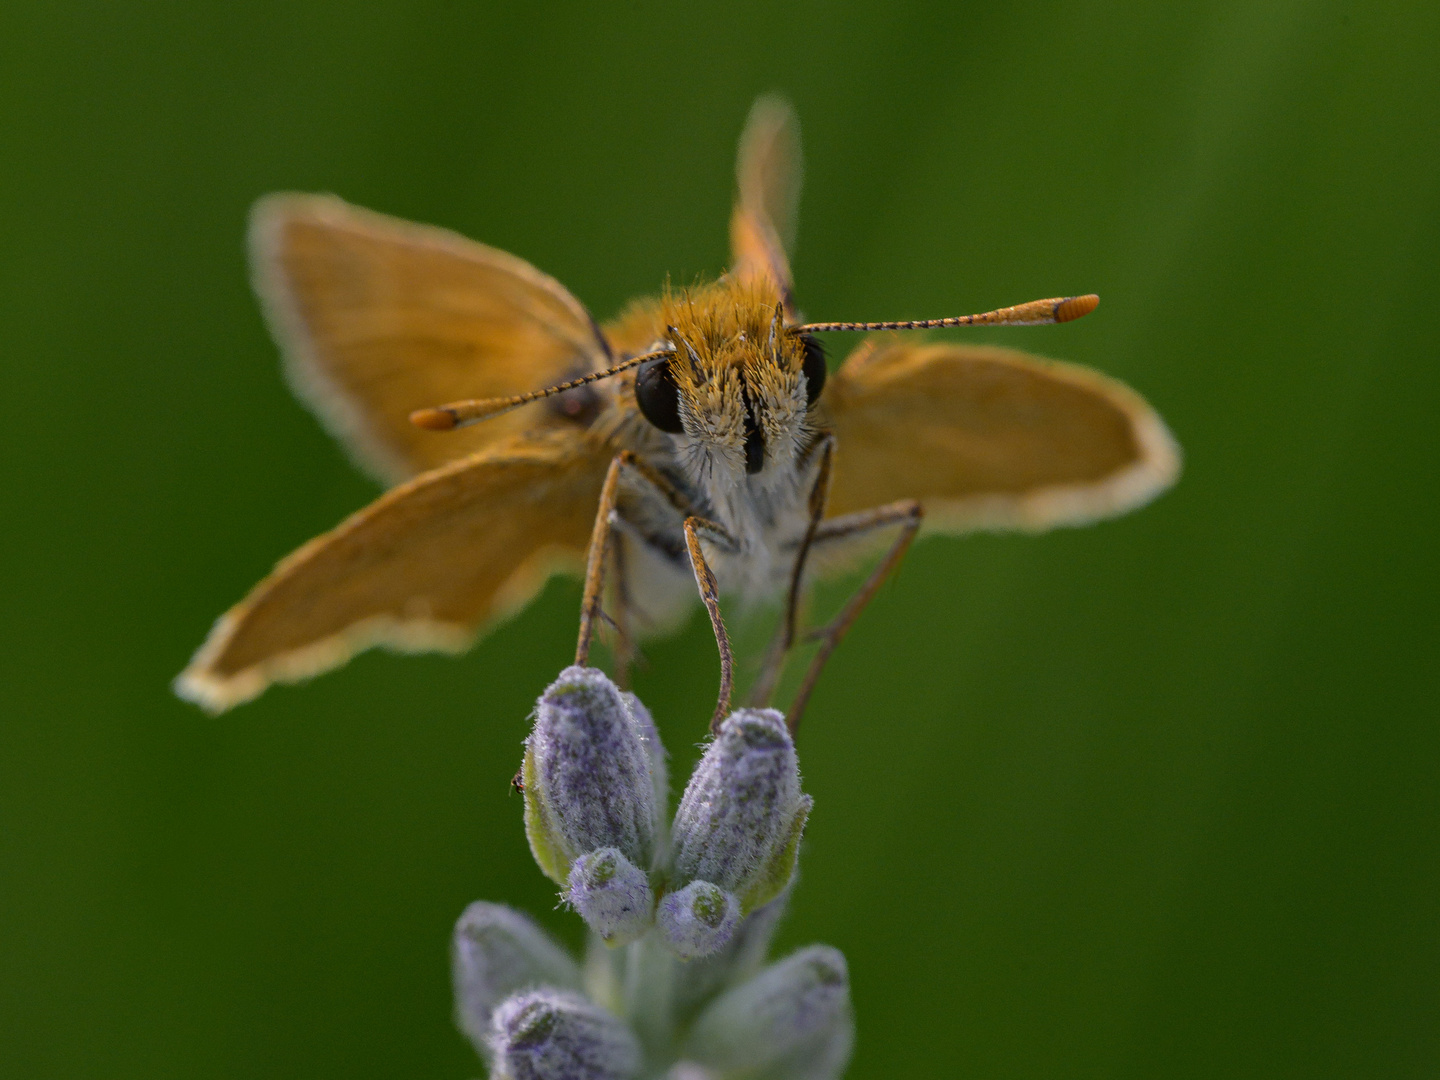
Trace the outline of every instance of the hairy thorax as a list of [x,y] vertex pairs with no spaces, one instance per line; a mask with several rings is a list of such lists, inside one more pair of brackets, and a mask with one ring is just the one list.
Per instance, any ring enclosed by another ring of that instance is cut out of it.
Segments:
[[[669,346],[676,351],[668,373],[674,382],[683,432],[661,433],[643,417],[636,405],[633,372],[609,390],[615,397],[610,430],[604,433],[618,449],[632,449],[676,487],[696,514],[717,524],[734,543],[706,545],[722,589],[751,596],[771,596],[784,579],[807,524],[807,493],[814,480],[813,449],[818,433],[808,418],[803,344],[786,330],[779,291],[763,277],[742,282],[726,279],[636,302],[605,330],[618,359]],[[682,518],[677,514],[664,530],[668,547],[678,556]]]

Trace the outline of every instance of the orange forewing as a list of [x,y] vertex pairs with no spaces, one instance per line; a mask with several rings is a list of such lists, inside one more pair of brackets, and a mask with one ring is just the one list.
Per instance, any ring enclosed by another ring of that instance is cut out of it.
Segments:
[[216,712],[254,697],[273,681],[297,681],[341,664],[362,649],[381,644],[405,651],[461,651],[482,629],[526,603],[554,570],[578,568],[583,559],[608,458],[590,435],[576,427],[514,438],[401,485],[286,558],[242,602],[221,617],[187,669],[177,679],[176,692]]
[[1044,360],[1008,349],[917,343],[875,347],[873,340],[861,346],[831,377],[823,398],[838,445],[829,509],[835,516],[901,499],[919,499],[926,508],[926,530],[956,533],[979,529],[1040,530],[1059,525],[1081,524],[1125,512],[1152,499],[1175,481],[1180,463],[1178,447],[1157,414],[1132,390],[1091,370]]
[[762,273],[770,277],[780,288],[789,317],[794,317],[793,284],[786,252],[793,240],[802,172],[798,123],[789,105],[779,98],[763,97],[755,102],[741,138],[737,158],[737,197],[730,224],[734,277],[743,280]]
[[539,425],[564,422],[538,410],[501,417],[439,440],[408,422],[410,412],[457,399],[514,395],[604,367],[608,358],[604,341],[586,309],[558,283],[519,258],[442,229],[410,223],[354,207],[333,196],[282,194],[260,199],[252,212],[250,242],[253,280],[273,333],[281,344],[290,383],[363,467],[386,483],[397,482]]

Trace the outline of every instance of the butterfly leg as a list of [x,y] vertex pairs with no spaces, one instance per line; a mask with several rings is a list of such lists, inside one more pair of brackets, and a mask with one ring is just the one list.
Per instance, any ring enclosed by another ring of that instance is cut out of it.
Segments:
[[[595,522],[588,551],[575,663],[581,667],[587,665],[597,620],[610,621],[621,640],[616,651],[617,679],[621,684],[634,653],[628,622],[628,583],[624,576],[624,531],[614,526],[624,517],[618,503],[622,487],[656,496],[668,503],[680,521],[693,515],[694,508],[681,492],[631,451],[623,451],[613,458],[602,487]],[[613,558],[618,611],[616,619],[610,619],[603,607],[607,570]],[[733,546],[727,535],[722,543]]]
[[596,620],[603,617],[602,605],[607,552],[611,549],[615,531],[613,525],[622,476],[656,490],[679,512],[685,514],[684,531],[686,546],[699,590],[715,634],[721,662],[721,681],[716,710],[711,722],[711,730],[715,731],[729,709],[734,677],[734,656],[719,607],[717,582],[705,559],[700,542],[702,538],[728,551],[737,550],[737,542],[719,525],[695,515],[687,500],[661,476],[648,467],[633,453],[625,450],[613,459],[603,484],[588,553],[581,616],[575,663],[579,666],[587,665]]
[[686,518],[684,529],[686,544],[702,600],[710,619],[720,655],[721,679],[716,709],[709,726],[712,733],[717,733],[720,723],[729,712],[734,676],[734,657],[719,606],[717,582],[704,557],[700,542],[702,536],[719,546],[734,551],[738,545],[718,524],[693,515]]
[[794,641],[801,596],[803,575],[807,557],[813,544],[827,505],[835,441],[834,436],[827,433],[816,444],[810,453],[818,456],[818,463],[808,502],[809,522],[794,562],[782,618],[776,634],[769,647],[759,675],[752,686],[749,699],[752,705],[758,707],[768,703]]
[[602,613],[606,556],[610,543],[612,528],[612,516],[615,510],[624,455],[613,458],[601,489],[597,512],[588,549],[583,591],[580,624],[575,657],[575,666],[587,666],[596,621]]
[[905,500],[831,520],[816,530],[813,543],[819,545],[859,537],[886,527],[899,525],[900,533],[879,563],[837,616],[817,634],[821,644],[808,669],[790,710],[788,722],[793,736],[797,732],[802,715],[823,667],[859,614],[873,597],[885,579],[900,562],[919,529],[923,518],[923,506],[912,500]]

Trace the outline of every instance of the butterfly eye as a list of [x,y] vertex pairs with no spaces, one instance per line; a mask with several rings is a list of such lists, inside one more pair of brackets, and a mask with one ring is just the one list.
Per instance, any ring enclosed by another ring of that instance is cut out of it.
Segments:
[[801,334],[801,342],[804,354],[802,369],[807,385],[807,406],[813,406],[822,392],[826,380],[827,370],[825,351],[820,341],[810,334]]
[[640,364],[635,379],[634,388],[637,404],[643,416],[653,425],[663,432],[678,434],[684,431],[679,412],[678,388],[668,366],[668,357],[660,356]]

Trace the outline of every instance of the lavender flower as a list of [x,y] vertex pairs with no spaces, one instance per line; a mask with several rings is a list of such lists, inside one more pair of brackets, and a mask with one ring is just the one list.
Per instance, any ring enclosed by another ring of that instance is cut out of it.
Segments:
[[730,940],[723,948],[701,959],[695,959],[680,965],[672,989],[676,1018],[686,1023],[692,1020],[699,1009],[720,992],[753,976],[764,966],[771,942],[788,903],[793,885],[778,897],[741,920]]
[[634,1034],[616,1017],[579,996],[551,990],[535,990],[509,998],[494,1012],[489,1039],[496,1071],[491,1074],[510,1080],[628,1080],[641,1072],[642,1054]]
[[689,782],[668,836],[662,818],[666,801],[666,756],[648,711],[597,670],[568,668],[540,699],[523,763],[526,832],[541,870],[564,886],[563,896],[593,931],[583,971],[525,917],[496,905],[472,904],[456,927],[454,958],[457,1017],[461,1027],[491,1064],[491,1080],[739,1080],[835,1080],[848,1060],[853,1034],[844,958],[828,946],[811,946],[768,968],[763,961],[794,878],[799,841],[812,801],[802,793],[794,746],[779,712],[743,709],[727,717]]
[[[780,712],[768,710],[738,710],[725,719],[693,774],[679,805],[673,827],[673,870],[671,887],[680,890],[702,881],[727,897],[726,904],[741,916],[773,899],[786,887],[794,871],[800,836],[812,802],[800,789],[800,778],[793,742]],[[730,933],[707,889],[688,894],[703,905],[661,903],[661,929],[683,955],[703,956],[724,944]],[[714,930],[708,941],[699,930],[706,925]],[[701,947],[701,952],[687,952],[692,943]]]
[[638,726],[649,763],[653,789],[657,846],[663,846],[665,841],[665,827],[669,795],[668,782],[668,755],[649,711],[635,694],[627,691],[620,695],[630,710]]
[[686,1058],[729,1075],[739,1073],[750,1075],[784,1065],[780,1073],[788,1078],[837,1076],[849,1055],[853,1026],[850,1011],[848,974],[843,955],[831,947],[818,945],[805,948],[717,998],[696,1021],[686,1044]]
[[697,880],[662,898],[656,921],[666,945],[682,960],[690,960],[714,954],[730,941],[740,918],[739,902],[734,895],[707,881]]
[[608,944],[624,944],[640,936],[650,925],[653,917],[654,895],[646,875],[632,864],[617,848],[609,847],[581,855],[573,862],[568,876],[566,898],[591,929]]
[[502,1000],[516,991],[541,985],[577,990],[581,987],[581,971],[573,960],[526,916],[500,905],[476,901],[467,908],[455,926],[452,942],[452,968],[457,1024],[482,1054],[489,1052],[487,1040],[493,1010]]
[[[646,875],[656,858],[659,815],[653,760],[664,761],[649,713],[640,716],[602,671],[570,666],[537,702],[535,727],[527,742],[522,769],[527,837],[541,870],[566,888],[565,896],[601,936],[620,943],[642,932],[652,917],[654,897]],[[576,874],[577,860],[590,855]]]

